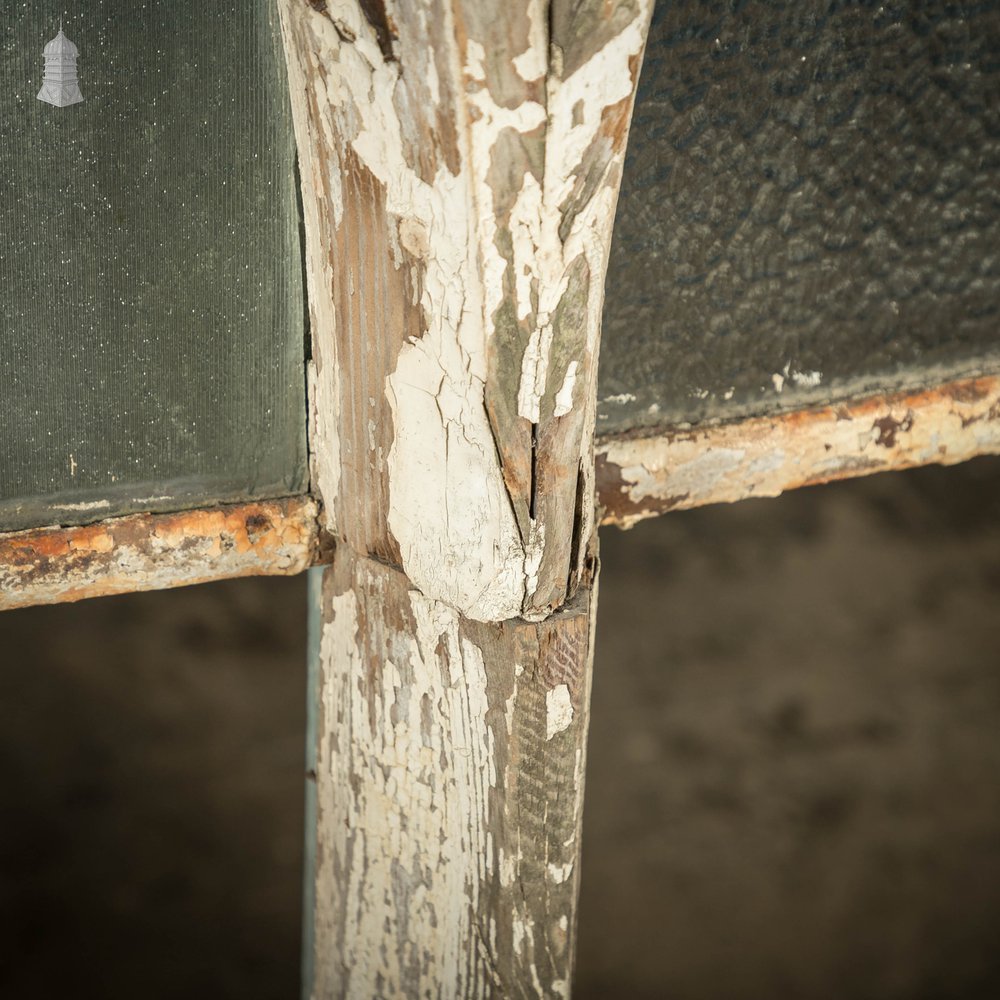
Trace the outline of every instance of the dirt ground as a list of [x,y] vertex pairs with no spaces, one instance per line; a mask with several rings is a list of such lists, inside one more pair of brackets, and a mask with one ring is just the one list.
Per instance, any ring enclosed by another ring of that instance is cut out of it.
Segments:
[[[620,997],[683,1000],[994,1000],[1000,985],[1000,460],[979,460],[959,468],[923,470],[803,491],[779,499],[673,514],[625,533],[605,530],[585,831],[577,1000]],[[305,586],[302,578],[245,581],[0,614],[0,998],[292,998],[298,994],[305,675]]]

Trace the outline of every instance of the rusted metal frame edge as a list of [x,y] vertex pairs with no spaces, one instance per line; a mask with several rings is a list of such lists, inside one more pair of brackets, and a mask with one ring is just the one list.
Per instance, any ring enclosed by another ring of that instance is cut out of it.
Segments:
[[124,516],[81,527],[50,527],[0,534],[0,610],[80,600],[85,598],[175,587],[250,575],[291,575],[330,558],[329,546],[319,529],[317,502],[307,495],[289,498],[218,506],[181,512]]
[[955,464],[980,455],[1000,453],[1000,374],[951,381],[922,391],[897,392],[774,415],[684,429],[665,429],[643,436],[627,435],[598,439],[596,476],[602,523],[628,527],[642,519],[671,511],[756,497],[774,497],[790,489],[879,472],[932,464]]

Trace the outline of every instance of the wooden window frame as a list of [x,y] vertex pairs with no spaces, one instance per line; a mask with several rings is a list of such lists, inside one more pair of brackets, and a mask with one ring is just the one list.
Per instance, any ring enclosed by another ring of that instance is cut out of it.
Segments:
[[[774,496],[796,487],[928,464],[955,464],[979,455],[1000,454],[1000,374],[989,373],[901,391],[880,393],[772,414],[686,426],[664,426],[596,436],[595,501],[601,524],[627,527],[644,518],[674,510],[753,497]],[[314,462],[309,490],[298,496],[194,507],[180,512],[135,514],[104,519],[82,526],[47,525],[0,534],[0,610],[193,584],[249,575],[291,575],[331,560],[333,545],[322,511],[322,491]],[[316,416],[326,403],[313,365],[307,404],[313,417],[308,430],[310,455],[314,455],[317,438],[330,432]],[[334,20],[326,2],[301,0],[315,12]],[[285,31],[286,63],[295,43]]]
[[307,366],[311,492],[294,498],[113,518],[83,527],[49,527],[0,535],[0,609],[260,574],[290,574],[323,564],[310,589],[312,620],[308,875],[304,990],[308,996],[568,996],[574,956],[582,805],[598,575],[597,523],[626,525],[665,511],[751,497],[850,476],[1000,452],[1000,375],[989,375],[747,420],[595,438],[597,367],[604,275],[631,112],[652,0],[429,0],[392,6],[377,0],[278,0],[300,164],[312,354]]

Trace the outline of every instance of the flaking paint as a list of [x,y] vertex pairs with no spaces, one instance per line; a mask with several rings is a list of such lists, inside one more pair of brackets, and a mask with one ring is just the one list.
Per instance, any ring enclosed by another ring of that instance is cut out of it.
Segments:
[[1000,376],[986,376],[949,382],[929,390],[880,395],[812,409],[639,437],[613,438],[599,442],[597,453],[598,483],[604,523],[616,523],[627,527],[644,518],[670,510],[779,494],[785,490],[859,475],[926,464],[953,464],[980,455],[1000,453]]

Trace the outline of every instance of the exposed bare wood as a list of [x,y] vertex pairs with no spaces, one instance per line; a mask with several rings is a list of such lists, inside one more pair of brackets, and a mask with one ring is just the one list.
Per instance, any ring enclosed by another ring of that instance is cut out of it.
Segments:
[[630,113],[651,6],[649,0],[416,0],[280,0],[302,174],[314,363],[311,373],[313,479],[339,551],[314,612],[320,624],[315,900],[309,957],[314,997],[404,997],[567,996],[571,970],[596,558],[593,449],[597,365],[604,276]]
[[632,100],[649,14],[649,0],[550,4],[537,0],[390,4],[281,0],[301,167],[314,353],[311,402],[316,483],[331,529],[357,551],[399,565],[419,588],[483,622],[545,615],[572,594],[584,571],[584,554],[594,525],[592,453],[595,385],[604,275]]
[[472,622],[446,603],[424,596],[398,571],[340,548],[324,578],[316,758],[317,848],[313,977],[306,994],[316,997],[567,997],[571,973],[592,639],[592,591],[581,588],[570,605],[542,622],[511,621],[494,625]]
[[878,472],[934,463],[951,465],[979,455],[1000,454],[1000,376],[991,376],[951,382],[925,391],[893,394],[760,418],[651,435],[603,440],[597,448],[597,481],[603,521],[627,527],[644,518],[670,511],[708,504],[777,495],[789,489]]
[[316,503],[308,498],[299,498],[242,504],[168,514],[144,514],[110,519],[90,526],[67,528],[53,527],[0,535],[0,610],[145,590],[161,589],[247,575],[294,575],[321,558]]

